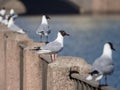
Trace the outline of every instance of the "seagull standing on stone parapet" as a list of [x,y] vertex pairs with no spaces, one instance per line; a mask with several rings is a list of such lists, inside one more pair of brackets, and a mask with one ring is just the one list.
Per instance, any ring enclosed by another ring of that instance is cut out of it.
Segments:
[[18,16],[18,15],[15,11],[14,9],[11,9],[9,13],[10,16],[17,18]]
[[50,34],[51,30],[50,31],[47,19],[50,19],[50,17],[46,15],[43,15],[42,17],[42,21],[40,25],[36,31],[36,35],[37,33],[40,37],[42,43],[42,36],[45,36],[46,38],[46,43],[48,43],[48,34]]
[[113,46],[111,42],[109,42],[104,45],[104,46],[102,55],[98,58],[96,59],[92,66],[93,66],[92,71],[88,74],[91,74],[85,79],[90,80],[92,80],[94,77],[95,75],[95,81],[97,81],[101,80],[104,75],[105,77],[105,85],[107,85],[107,75],[111,75],[113,73],[114,69],[114,64],[112,58],[112,50],[116,50],[113,48]]
[[51,58],[54,62],[56,60],[57,56],[56,52],[57,53],[60,52],[63,48],[64,47],[63,43],[64,39],[64,36],[68,36],[70,35],[65,32],[66,31],[61,30],[60,32],[59,30],[57,37],[54,41],[50,42],[44,46],[39,47],[35,47],[35,49],[31,49],[37,52],[39,54],[50,54],[51,56]]
[[2,23],[5,17],[6,11],[5,7],[4,9],[3,7],[0,11],[0,23]]
[[25,34],[25,33],[23,29],[16,25],[14,21],[15,17],[11,16],[9,16],[8,21],[8,26],[7,26],[10,30],[21,34]]
[[7,26],[8,24],[8,18],[10,17],[17,18],[19,16],[15,13],[14,9],[10,9],[9,14],[7,14],[5,15],[3,20],[2,23]]

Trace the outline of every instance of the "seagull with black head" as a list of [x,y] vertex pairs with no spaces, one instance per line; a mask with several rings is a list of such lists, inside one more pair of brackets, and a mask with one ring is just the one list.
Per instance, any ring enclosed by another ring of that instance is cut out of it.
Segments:
[[37,47],[36,47],[33,49],[31,50],[33,50],[39,54],[50,54],[51,55],[51,59],[54,61],[55,61],[57,57],[57,53],[61,51],[63,49],[64,45],[64,36],[69,36],[69,34],[67,34],[64,30],[60,30],[57,35],[57,37],[54,41],[50,42],[43,46]]
[[42,36],[45,36],[46,38],[46,43],[48,43],[48,35],[49,35],[51,31],[49,27],[47,19],[48,20],[51,18],[49,16],[45,15],[42,16],[42,21],[37,30],[36,31],[36,35],[37,33],[40,37],[42,43]]
[[17,18],[18,16],[18,15],[15,11],[14,9],[10,9],[9,16],[11,16]]
[[6,9],[4,7],[0,9],[0,23],[4,24],[3,23],[4,18],[5,20]]
[[15,21],[16,17],[10,16],[9,15],[8,21],[8,25],[7,26],[11,31],[16,32],[20,34],[25,34],[25,31],[17,25],[16,26]]
[[94,79],[96,81],[98,81],[102,79],[104,75],[105,79],[105,85],[107,85],[107,76],[112,74],[114,70],[114,63],[112,57],[112,50],[115,50],[112,43],[110,42],[107,43],[105,43],[103,50],[103,52],[101,56],[95,60],[92,66],[92,70],[89,74],[89,76],[85,79],[89,80],[93,80]]
[[7,26],[9,21],[8,19],[11,17],[16,18],[19,16],[15,13],[14,9],[10,9],[9,14],[6,14],[2,22],[5,26]]

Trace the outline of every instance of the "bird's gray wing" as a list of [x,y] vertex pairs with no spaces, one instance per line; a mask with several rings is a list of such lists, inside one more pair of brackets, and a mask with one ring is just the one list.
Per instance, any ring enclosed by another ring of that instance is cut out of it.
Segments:
[[112,59],[105,56],[101,56],[103,57],[99,57],[98,60],[97,58],[93,64],[93,66],[97,66],[95,67],[100,66],[104,66],[113,64],[113,60]]
[[107,65],[106,67],[102,69],[102,72],[104,72],[104,74],[109,74],[113,73],[114,69],[114,65]]
[[45,50],[50,50],[52,52],[58,52],[63,48],[59,42],[54,41],[52,42],[51,42],[44,46],[41,46],[40,49]]
[[41,33],[43,31],[44,32],[48,32],[49,30],[49,26],[46,24],[39,24],[41,25],[37,28],[36,33]]
[[21,29],[21,28],[14,24],[12,24],[9,28],[13,31],[17,31]]
[[105,56],[101,56],[103,57],[99,57],[98,60],[97,58],[93,64],[93,69],[95,69],[102,72],[109,70],[111,70],[106,68],[109,68],[109,65],[111,69],[111,66],[115,65],[114,64],[112,59]]

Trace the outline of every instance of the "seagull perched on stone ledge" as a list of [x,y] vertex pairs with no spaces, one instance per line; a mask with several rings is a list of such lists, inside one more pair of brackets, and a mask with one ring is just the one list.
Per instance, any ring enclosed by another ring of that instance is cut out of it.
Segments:
[[24,30],[15,24],[14,19],[15,21],[15,17],[11,16],[9,16],[8,21],[8,26],[7,26],[10,30],[21,34],[25,34]]
[[10,9],[9,15],[16,18],[17,16],[18,18],[18,16],[15,11],[14,9]]
[[36,31],[36,35],[37,33],[40,37],[40,38],[42,42],[42,36],[45,36],[46,38],[46,43],[48,43],[48,34],[50,34],[51,30],[50,31],[47,19],[50,19],[50,17],[46,15],[43,15],[42,17],[42,21],[40,25]]
[[109,42],[104,45],[104,46],[102,55],[98,58],[96,59],[92,66],[93,67],[91,72],[90,72],[88,77],[85,79],[89,80],[93,80],[93,78],[96,82],[97,81],[101,80],[104,75],[105,77],[105,85],[107,85],[107,75],[109,75],[113,73],[114,69],[114,64],[112,58],[112,50],[116,50],[113,48],[113,46],[111,42]]
[[3,8],[0,10],[0,23],[2,23],[5,18],[6,10],[7,9]]
[[66,31],[60,30],[58,33],[57,37],[54,41],[50,42],[47,44],[43,46],[39,47],[35,47],[35,49],[31,49],[37,52],[39,54],[51,54],[51,58],[54,62],[56,60],[57,56],[56,52],[57,53],[60,52],[63,48],[64,47],[63,43],[64,39],[64,36],[68,36],[70,35],[65,32]]
[[7,26],[9,21],[8,20],[9,17],[17,18],[19,16],[15,13],[14,9],[10,9],[9,14],[7,14],[5,15],[3,20],[2,23],[3,24]]

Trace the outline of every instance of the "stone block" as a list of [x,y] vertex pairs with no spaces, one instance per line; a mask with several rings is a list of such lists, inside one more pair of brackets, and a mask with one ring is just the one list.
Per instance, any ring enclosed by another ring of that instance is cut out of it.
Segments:
[[116,89],[110,86],[101,86],[101,90],[116,90]]
[[5,33],[7,38],[6,39],[6,57],[5,55],[6,62],[5,66],[6,68],[6,90],[21,90],[21,85],[22,87],[21,82],[21,71],[20,73],[21,69],[21,59],[22,61],[23,57],[21,57],[21,49],[19,45],[21,43],[27,41],[25,42],[30,41],[31,43],[31,40],[26,36],[28,35],[24,35],[12,32],[8,32],[10,33]]
[[5,38],[4,40],[5,36],[4,38],[4,32],[0,32],[0,90],[5,90]]
[[70,80],[69,75],[71,67],[78,67],[78,72],[82,75],[87,76],[87,75],[91,68],[91,66],[87,64],[87,62],[81,58],[77,57],[71,57],[68,56],[64,57],[58,57],[58,59],[54,62],[49,64],[48,67],[47,83],[47,90],[75,90],[75,88],[74,81]]
[[23,64],[24,70],[23,74],[24,73],[23,77],[24,75],[23,82],[23,89],[26,90],[44,90],[43,87],[43,83],[42,83],[44,75],[43,77],[43,67],[45,66],[42,66],[46,64],[44,64],[45,62],[40,58],[39,54],[36,53],[30,50],[31,49],[34,47],[42,45],[41,43],[36,43],[38,44],[34,43],[30,45],[24,49],[24,54],[23,58],[24,56],[24,63],[23,61],[24,66]]
[[41,63],[40,65],[41,61],[39,58],[39,57],[40,56],[35,53],[25,50],[24,53],[24,67],[23,65],[24,69],[24,81],[23,86],[24,84],[23,88],[24,86],[24,90],[42,90],[41,87],[42,89],[41,81],[42,83],[41,79],[42,81],[41,77],[42,78],[41,74],[41,70],[40,70],[42,67]]
[[8,30],[4,25],[0,24],[0,43],[1,41],[0,46],[0,73],[1,71],[0,78],[0,90],[5,90],[6,86],[5,83],[6,85],[6,32],[10,32]]

